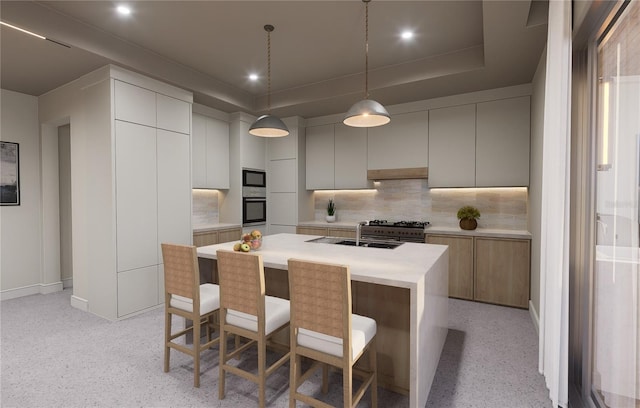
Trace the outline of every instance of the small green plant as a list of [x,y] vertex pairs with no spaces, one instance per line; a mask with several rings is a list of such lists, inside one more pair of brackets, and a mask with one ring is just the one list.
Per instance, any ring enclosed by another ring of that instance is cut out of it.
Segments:
[[333,200],[334,199],[329,199],[329,202],[327,208],[327,213],[329,216],[333,216],[335,213],[335,204]]
[[460,219],[475,219],[480,218],[480,213],[478,209],[472,206],[463,206],[458,210],[457,214],[457,218]]

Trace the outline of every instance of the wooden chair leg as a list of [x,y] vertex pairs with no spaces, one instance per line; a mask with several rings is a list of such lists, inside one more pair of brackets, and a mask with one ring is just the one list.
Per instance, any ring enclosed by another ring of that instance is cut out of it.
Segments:
[[298,377],[299,379],[298,373],[299,369],[298,364],[299,359],[292,349],[290,356],[290,383],[289,387],[290,391],[289,404],[289,408],[295,408],[296,404],[295,396],[298,386]]
[[376,340],[374,336],[369,347],[369,352],[370,356],[369,361],[370,366],[373,372],[373,379],[371,385],[371,397],[372,401],[371,406],[373,408],[377,408],[377,353]]
[[193,341],[194,375],[194,387],[199,388],[200,384],[200,360],[201,328],[201,320],[202,319],[198,318],[193,321]]
[[222,323],[220,326],[219,343],[219,378],[218,382],[219,386],[219,400],[224,399],[225,395],[225,373],[224,366],[226,363],[226,333],[222,327]]
[[266,380],[266,342],[264,338],[258,341],[258,365],[259,387],[259,404],[260,408],[264,408],[266,404],[265,398]]
[[343,406],[351,408],[352,406],[352,400],[353,396],[352,387],[353,376],[351,363],[347,362],[347,363],[343,369],[343,387],[344,401]]
[[170,349],[169,344],[171,333],[171,324],[172,320],[171,318],[171,314],[165,311],[165,334],[164,357],[164,371],[165,373],[169,371],[170,355]]
[[323,362],[322,367],[322,390],[323,394],[327,394],[328,392],[328,377],[329,365]]

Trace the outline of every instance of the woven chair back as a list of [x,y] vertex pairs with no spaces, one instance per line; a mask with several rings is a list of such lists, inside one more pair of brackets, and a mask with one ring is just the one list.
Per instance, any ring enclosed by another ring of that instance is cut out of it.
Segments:
[[265,292],[263,265],[261,256],[248,253],[217,250],[217,264],[220,283],[221,299],[221,307],[238,311],[256,316],[258,316],[258,304],[264,305],[263,299]]
[[199,271],[197,257],[196,247],[191,246],[161,243],[163,257],[165,282],[165,292],[185,297],[194,300],[199,297]]
[[347,340],[349,336],[345,322],[350,322],[351,304],[350,273],[348,266],[312,262],[290,259],[288,265],[290,285],[291,319],[291,328],[303,328]]

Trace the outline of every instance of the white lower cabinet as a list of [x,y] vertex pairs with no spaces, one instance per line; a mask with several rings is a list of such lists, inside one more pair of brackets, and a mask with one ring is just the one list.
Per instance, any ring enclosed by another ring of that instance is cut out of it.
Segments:
[[156,129],[149,127],[126,122],[116,121],[115,149],[116,153],[116,219],[117,253],[117,268],[119,272],[158,264],[158,220],[157,177],[156,148]]
[[135,269],[118,273],[118,316],[120,317],[158,305],[158,295],[159,291],[158,284],[158,265],[154,265],[146,267]]

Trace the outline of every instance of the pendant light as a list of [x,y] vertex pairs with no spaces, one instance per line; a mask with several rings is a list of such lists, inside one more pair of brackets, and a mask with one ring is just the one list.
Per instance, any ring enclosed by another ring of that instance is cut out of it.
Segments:
[[353,105],[345,115],[343,122],[346,125],[354,127],[374,127],[384,125],[390,122],[390,116],[386,109],[379,103],[369,98],[368,85],[368,3],[372,0],[362,0],[365,4],[365,98]]
[[250,134],[261,137],[281,137],[289,135],[289,131],[286,125],[277,117],[270,114],[271,108],[271,47],[270,34],[274,29],[274,25],[265,25],[264,29],[267,33],[268,75],[267,113],[267,114],[259,117],[251,126],[249,130]]

